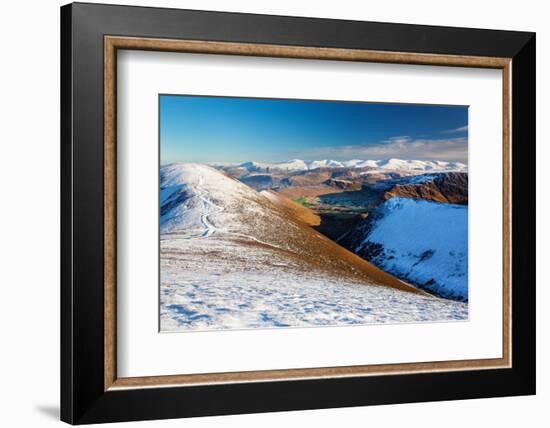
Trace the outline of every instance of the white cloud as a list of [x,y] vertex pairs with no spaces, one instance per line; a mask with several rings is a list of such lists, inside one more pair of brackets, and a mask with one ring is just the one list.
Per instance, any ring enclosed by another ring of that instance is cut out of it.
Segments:
[[408,136],[394,136],[396,137],[392,137],[387,140],[386,140],[383,142],[390,143],[406,143],[411,141],[411,138]]
[[455,133],[464,132],[468,131],[468,125],[467,125],[443,131],[441,132],[444,134],[451,134]]
[[324,147],[312,150],[302,154],[302,157],[314,159],[318,158],[349,159],[377,159],[393,158],[427,160],[456,161],[467,163],[467,138],[463,137],[444,139],[413,139],[407,136],[397,136],[379,143],[364,145],[353,145],[329,147]]

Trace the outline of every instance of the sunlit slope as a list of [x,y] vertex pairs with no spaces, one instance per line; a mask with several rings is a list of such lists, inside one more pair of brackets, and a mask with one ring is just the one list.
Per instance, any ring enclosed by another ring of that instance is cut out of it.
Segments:
[[[422,295],[417,289],[384,272],[315,231],[294,210],[281,208],[281,204],[215,169],[201,164],[173,164],[161,168],[161,326],[163,330],[198,328],[204,329],[318,325],[349,324],[369,322],[412,321],[420,319],[463,319],[467,313],[466,307]],[[394,301],[392,308],[386,304]]]

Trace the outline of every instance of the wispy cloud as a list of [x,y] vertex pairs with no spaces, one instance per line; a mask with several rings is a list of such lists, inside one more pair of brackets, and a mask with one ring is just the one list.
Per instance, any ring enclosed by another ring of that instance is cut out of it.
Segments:
[[456,128],[445,130],[440,133],[444,134],[451,134],[464,132],[468,131],[468,125],[464,125],[466,126],[463,126]]
[[410,142],[411,141],[411,137],[407,136],[394,136],[396,137],[392,137],[382,142],[389,143],[395,143],[397,144]]
[[356,158],[359,159],[373,159],[398,158],[407,159],[430,160],[452,161],[467,162],[467,137],[462,137],[443,139],[416,139],[406,136],[396,136],[378,143],[362,145],[350,145],[330,147],[322,147],[302,153],[301,156],[308,159],[329,158],[340,160]]

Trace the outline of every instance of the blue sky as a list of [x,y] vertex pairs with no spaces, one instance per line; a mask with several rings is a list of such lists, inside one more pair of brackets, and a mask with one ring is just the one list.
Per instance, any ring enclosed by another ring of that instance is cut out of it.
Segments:
[[453,161],[467,162],[467,135],[468,109],[464,106],[447,106],[325,101],[160,95],[160,142],[161,164],[176,162],[234,162],[255,161],[276,162],[297,158],[310,160],[319,159],[347,160],[352,159],[379,159],[392,158]]

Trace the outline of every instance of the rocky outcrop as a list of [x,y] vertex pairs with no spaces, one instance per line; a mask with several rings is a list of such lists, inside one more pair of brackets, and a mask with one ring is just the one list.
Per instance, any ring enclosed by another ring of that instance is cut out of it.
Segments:
[[328,180],[323,183],[327,185],[333,187],[337,189],[346,190],[361,190],[362,186],[363,185],[359,182],[343,179],[332,178]]
[[420,182],[400,183],[396,184],[386,192],[383,197],[386,200],[396,197],[419,199],[444,203],[448,203],[464,205],[468,204],[468,173],[451,172],[449,173],[433,174],[432,179],[421,180]]

